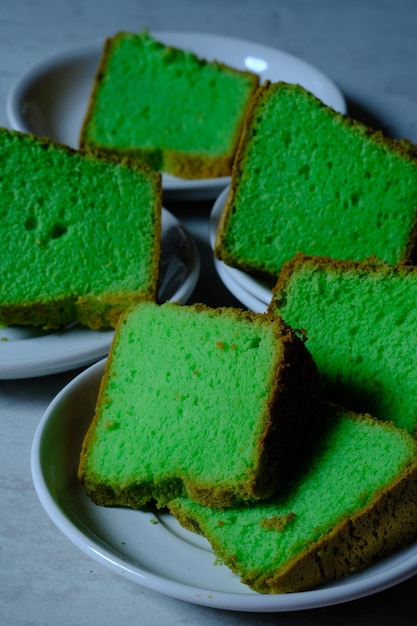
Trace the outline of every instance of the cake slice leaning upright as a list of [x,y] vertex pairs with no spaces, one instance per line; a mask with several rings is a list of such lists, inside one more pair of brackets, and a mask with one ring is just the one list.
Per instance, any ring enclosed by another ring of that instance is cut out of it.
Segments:
[[417,269],[412,266],[394,266],[367,261],[363,262],[338,261],[324,257],[310,257],[300,254],[285,264],[274,290],[268,311],[278,313],[293,328],[302,329],[306,336],[306,344],[320,371],[326,395],[333,400],[360,412],[368,412],[378,419],[391,421],[415,435],[417,431],[417,291]]
[[352,119],[329,108],[301,86],[266,82],[258,90],[251,107],[235,161],[230,190],[220,219],[214,253],[225,263],[254,275],[271,284],[275,283],[283,264],[298,252],[319,256],[326,255],[333,258],[363,260],[371,255],[393,264],[409,260],[415,245],[417,223],[417,160],[412,148],[404,142],[394,141]]
[[160,507],[178,495],[186,495],[205,505],[224,507],[243,501],[252,501],[269,496],[290,476],[317,425],[318,407],[321,391],[316,367],[302,341],[279,317],[252,313],[230,308],[213,309],[202,305],[188,305],[142,303],[124,315],[117,330],[100,390],[94,417],[85,438],[80,458],[79,475],[87,493],[97,505],[139,507],[154,502]]

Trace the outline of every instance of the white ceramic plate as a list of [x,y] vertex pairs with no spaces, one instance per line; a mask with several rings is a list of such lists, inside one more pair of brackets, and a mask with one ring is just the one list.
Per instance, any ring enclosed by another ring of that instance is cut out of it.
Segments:
[[87,498],[76,476],[82,440],[93,415],[98,388],[103,373],[104,361],[100,361],[86,370],[65,387],[51,403],[39,424],[32,444],[31,465],[33,481],[39,498],[45,510],[57,527],[82,551],[105,566],[142,586],[191,603],[217,608],[241,611],[273,612],[309,609],[345,602],[376,593],[410,578],[417,572],[417,543],[399,552],[362,572],[315,590],[281,595],[265,595],[254,592],[240,582],[227,567],[215,564],[215,558],[208,543],[204,538],[182,529],[170,515],[148,511],[98,507]]
[[[12,128],[49,137],[76,148],[104,41],[104,35],[102,39],[86,43],[64,51],[32,67],[15,82],[8,96],[7,105],[8,118]],[[301,60],[284,52],[252,42],[221,36],[196,33],[164,32],[154,31],[152,35],[165,43],[189,50],[208,60],[218,60],[240,69],[249,69],[261,75],[261,80],[282,81],[301,84],[334,109],[344,113],[346,109],[345,100],[336,85],[316,68]],[[197,180],[186,180],[163,174],[163,186],[167,196],[203,198],[215,198],[230,180],[226,178]]]
[[[214,257],[214,265],[222,281],[230,292],[241,302],[248,308],[256,312],[265,312],[272,297],[272,291],[255,279],[239,269],[231,267]],[[224,207],[229,188],[228,187],[221,192],[213,206],[210,217],[210,229],[209,233],[211,246],[214,248],[215,239],[220,217]]]
[[[44,331],[30,327],[14,327],[0,328],[0,379],[10,379],[34,377],[60,372],[91,364],[107,354],[114,334],[112,330],[94,331],[76,324],[72,324],[58,331]],[[162,210],[162,243],[160,281],[158,292],[159,301],[171,300],[185,303],[195,287],[199,274],[200,265],[198,253],[194,240],[178,220],[167,209]]]
[[233,275],[233,269],[224,264],[223,262],[214,257],[214,266],[221,280],[228,290],[248,309],[257,313],[263,313],[267,310],[268,305],[248,291],[246,290],[237,283]]

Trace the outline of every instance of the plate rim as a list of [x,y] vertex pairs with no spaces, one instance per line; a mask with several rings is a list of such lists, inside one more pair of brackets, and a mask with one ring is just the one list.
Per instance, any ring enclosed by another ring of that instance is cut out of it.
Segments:
[[[250,302],[259,302],[259,306],[268,306],[272,298],[272,291],[267,288],[254,278],[240,269],[232,267],[215,257],[215,265],[220,277],[227,287],[238,299],[244,298]],[[210,243],[213,253],[215,242],[216,234],[221,214],[224,208],[227,197],[230,189],[230,184],[218,196],[214,204],[210,214],[209,235]]]
[[[341,90],[331,78],[322,70],[302,58],[284,50],[246,39],[217,34],[212,34],[202,31],[173,31],[150,29],[150,35],[163,41],[175,40],[174,45],[189,49],[202,56],[192,44],[185,42],[196,41],[213,42],[213,49],[217,51],[221,46],[226,47],[232,45],[257,51],[266,55],[274,57],[281,62],[294,64],[316,80],[321,82],[330,93],[323,101],[342,113],[346,113],[347,107],[346,100]],[[98,61],[103,46],[104,40],[113,35],[103,35],[103,37],[82,41],[63,47],[33,63],[13,81],[6,97],[6,114],[11,127],[22,132],[33,132],[26,122],[24,114],[24,96],[41,76],[65,62],[88,55],[97,54]],[[202,196],[206,194],[212,197],[230,182],[230,177],[224,177],[194,180],[190,179],[183,179],[163,174],[163,188],[166,193],[176,194],[187,192],[201,192]],[[219,53],[219,60],[228,63],[227,55]],[[268,71],[264,76],[268,78]]]
[[[0,341],[0,380],[32,378],[67,371],[71,369],[88,365],[106,355],[110,347],[114,333],[113,329],[94,330],[78,325],[68,330],[62,329],[41,336],[13,341]],[[162,212],[162,231],[174,226],[185,235],[189,254],[186,278],[168,300],[184,302],[189,298],[197,283],[200,271],[200,258],[197,246],[193,236],[175,215],[163,207]],[[26,341],[30,341],[30,348],[25,354],[24,349],[16,358],[16,349]],[[48,350],[46,357],[41,355],[41,350]],[[61,343],[58,338],[63,332],[64,336]],[[79,343],[84,344],[81,353]],[[71,343],[76,340],[77,344],[71,347]],[[0,328],[0,337],[3,332]]]
[[[74,545],[88,556],[117,573],[146,588],[189,603],[215,608],[237,611],[267,613],[271,612],[298,611],[341,604],[379,593],[412,577],[417,572],[417,541],[368,569],[372,570],[379,567],[371,576],[364,579],[342,579],[320,589],[289,594],[258,594],[242,585],[242,589],[248,589],[247,593],[223,592],[192,586],[166,578],[139,568],[120,558],[115,558],[111,551],[98,545],[69,520],[50,492],[42,467],[42,440],[48,428],[57,418],[54,412],[59,409],[61,403],[72,404],[68,401],[72,394],[88,386],[92,392],[91,381],[98,387],[106,360],[102,359],[79,374],[56,395],[45,411],[36,429],[32,444],[30,461],[32,478],[36,493],[45,511],[55,525]],[[387,566],[381,570],[379,566],[385,562]]]

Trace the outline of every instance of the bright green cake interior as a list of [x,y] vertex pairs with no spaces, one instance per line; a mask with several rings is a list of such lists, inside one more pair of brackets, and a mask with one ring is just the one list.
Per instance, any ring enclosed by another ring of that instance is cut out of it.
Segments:
[[201,506],[186,498],[178,498],[169,506],[178,517],[194,521],[213,545],[216,555],[223,559],[248,580],[253,580],[270,571],[279,571],[279,567],[298,555],[316,540],[324,536],[348,515],[367,505],[382,488],[390,484],[415,457],[415,442],[402,431],[397,431],[369,418],[354,417],[340,413],[333,416],[329,426],[319,441],[318,448],[300,475],[273,504],[264,503],[222,511]]
[[405,276],[388,270],[379,274],[365,271],[335,271],[311,264],[305,264],[300,270],[293,273],[282,294],[277,294],[278,311],[291,326],[305,329],[307,333],[307,346],[317,365],[329,396],[348,407],[363,412],[368,412],[383,420],[391,420],[398,426],[406,428],[413,433],[416,427],[417,399],[416,336],[417,320],[417,310],[414,304],[417,298],[417,281],[414,275]]
[[85,131],[85,138],[88,144],[129,149],[138,147],[153,150],[157,148],[213,156],[229,154],[230,144],[236,137],[253,85],[252,81],[244,74],[222,68],[218,64],[203,62],[192,53],[164,46],[144,33],[140,35],[124,34],[115,38],[111,45],[104,73],[96,92],[92,114]]
[[193,480],[202,485],[227,485],[227,481],[246,477],[257,458],[256,450],[257,438],[263,429],[277,354],[277,343],[271,326],[258,326],[228,314],[217,316],[205,311],[196,314],[193,310],[168,304],[163,305],[141,304],[129,316],[120,328],[102,403],[88,455],[88,469],[100,482],[125,487],[141,482],[162,483],[174,478]]
[[233,257],[264,272],[277,276],[284,262],[298,252],[314,255],[327,255],[334,258],[361,260],[371,255],[392,263],[403,260],[415,218],[417,201],[417,168],[415,164],[399,157],[376,140],[369,137],[362,126],[345,124],[340,116],[323,107],[307,92],[294,86],[278,86],[256,111],[256,133],[252,133],[245,147],[242,165],[243,174],[237,183],[234,209],[228,217],[224,246]]
[[159,244],[155,237],[156,216],[160,214],[155,193],[155,183],[139,170],[90,158],[83,158],[56,147],[51,147],[23,135],[5,132],[0,137],[0,211],[2,231],[8,234],[2,237],[0,261],[0,302],[5,303],[55,300],[64,296],[143,290],[147,292],[154,281],[154,266]]

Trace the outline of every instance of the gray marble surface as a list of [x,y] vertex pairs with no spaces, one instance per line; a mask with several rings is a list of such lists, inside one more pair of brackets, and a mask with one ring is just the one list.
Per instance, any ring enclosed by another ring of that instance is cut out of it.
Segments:
[[[102,38],[119,30],[139,30],[146,26],[152,29],[214,33],[251,40],[287,51],[313,64],[334,80],[344,93],[351,114],[397,138],[406,137],[417,142],[417,3],[413,0],[351,0],[345,3],[334,0],[123,0],[114,3],[107,0],[2,0],[0,8],[0,126],[7,126],[6,99],[14,80],[32,65],[69,46],[96,38]],[[41,378],[0,381],[0,503],[0,623],[8,625],[108,625],[112,624],[177,625],[284,625],[351,626],[415,625],[417,618],[415,595],[416,580],[412,579],[378,595],[341,605],[316,610],[274,614],[258,614],[217,610],[188,604],[145,589],[124,579],[83,554],[58,531],[42,509],[33,488],[30,470],[30,448],[36,427],[50,401],[78,372],[71,371]],[[192,299],[212,304],[236,304],[215,274],[207,239],[210,202],[188,202],[170,207],[188,226],[196,237],[202,258],[201,278]]]

